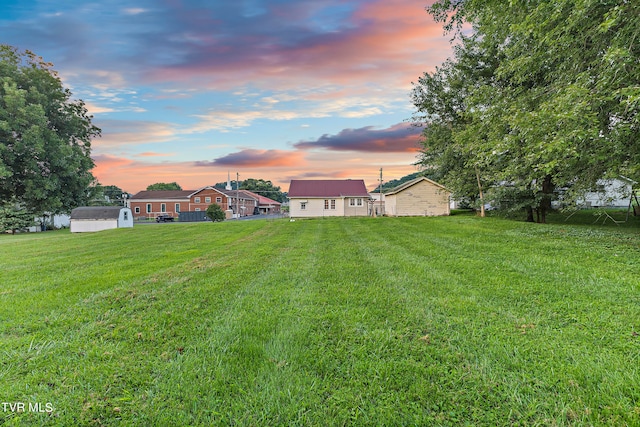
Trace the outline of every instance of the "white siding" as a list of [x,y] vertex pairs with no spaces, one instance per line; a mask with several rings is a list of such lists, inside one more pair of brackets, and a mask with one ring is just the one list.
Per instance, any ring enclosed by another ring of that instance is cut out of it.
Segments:
[[577,201],[578,205],[583,205],[595,207],[601,207],[605,206],[610,207],[628,207],[632,190],[632,182],[628,180],[618,179],[608,179],[606,180],[598,180],[596,184],[600,187],[600,191],[587,192],[584,199],[580,199]]
[[133,216],[131,210],[128,208],[124,208],[120,210],[117,227],[120,228],[128,228],[133,227]]
[[[328,217],[341,216],[345,216],[344,199],[340,198],[331,199],[317,198],[290,198],[290,217],[295,218]],[[329,209],[325,209],[325,200],[329,200]],[[331,200],[335,200],[335,209],[331,209]],[[306,209],[301,209],[301,203],[306,203]]]
[[118,227],[118,219],[102,220],[82,220],[72,219],[70,222],[70,230],[72,233],[83,232],[94,232],[101,231],[109,229],[114,229]]

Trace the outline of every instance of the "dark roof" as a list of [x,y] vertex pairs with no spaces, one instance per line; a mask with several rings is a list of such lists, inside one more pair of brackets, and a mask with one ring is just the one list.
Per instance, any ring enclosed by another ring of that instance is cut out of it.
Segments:
[[440,184],[436,182],[425,177],[419,177],[409,181],[408,181],[384,193],[386,195],[390,195],[395,194],[404,190],[422,181],[426,181],[448,192],[451,192],[447,188]]
[[141,191],[131,197],[131,199],[170,199],[186,199],[197,190],[159,190],[157,191]]
[[281,203],[272,199],[266,197],[256,193],[246,190],[241,190],[251,195],[258,200],[259,205],[281,205]]
[[82,207],[76,208],[71,211],[71,219],[118,219],[121,209],[125,209],[120,206],[98,206],[96,207]]
[[226,195],[227,197],[235,199],[237,195],[239,199],[244,200],[253,200],[258,201],[258,198],[250,192],[246,190],[236,190],[216,189]]
[[365,185],[364,180],[291,180],[288,195],[289,198],[294,197],[364,197],[368,198],[369,194]]

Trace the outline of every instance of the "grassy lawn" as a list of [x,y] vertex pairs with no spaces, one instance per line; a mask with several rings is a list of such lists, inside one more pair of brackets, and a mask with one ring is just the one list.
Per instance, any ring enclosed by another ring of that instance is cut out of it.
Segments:
[[[149,225],[75,236],[66,231],[0,237],[0,404],[0,425],[138,425],[142,426],[231,425],[559,425],[640,425],[640,238],[638,227],[570,225],[559,218],[551,226],[460,215],[444,218],[376,218]],[[10,409],[24,403],[24,411]]]

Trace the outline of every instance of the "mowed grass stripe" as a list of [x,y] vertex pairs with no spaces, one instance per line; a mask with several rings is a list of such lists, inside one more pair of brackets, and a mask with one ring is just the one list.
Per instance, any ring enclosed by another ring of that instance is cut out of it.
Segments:
[[[245,254],[260,270],[254,275],[241,278],[242,284],[226,305],[201,318],[205,321],[199,328],[207,339],[197,347],[190,361],[186,359],[190,354],[185,350],[183,363],[187,366],[204,362],[208,366],[211,383],[201,384],[202,393],[194,393],[198,398],[190,402],[200,408],[189,413],[184,421],[196,419],[199,423],[224,425],[238,423],[265,425],[304,416],[305,410],[301,408],[301,400],[313,387],[305,376],[300,374],[299,354],[309,332],[310,317],[306,307],[314,301],[308,295],[315,268],[313,253],[309,249],[315,247],[315,232],[306,228],[303,222],[301,232],[297,223],[280,229],[278,234],[265,242],[270,257],[262,259],[251,258],[251,253]],[[182,375],[190,376],[199,369],[187,369],[172,370],[160,386],[165,392],[175,390],[174,384],[184,382]],[[156,423],[175,419],[175,401],[156,402],[161,407],[149,421]],[[251,252],[262,251],[259,243]],[[199,384],[196,378],[188,384]]]
[[[411,293],[406,311],[407,315],[415,314],[416,330],[422,319],[430,342],[450,342],[449,351],[462,357],[451,369],[465,371],[471,367],[478,370],[464,375],[469,380],[476,373],[478,386],[492,383],[493,370],[497,372],[520,403],[511,408],[515,418],[546,414],[550,417],[561,409],[572,417],[584,416],[553,402],[544,402],[549,391],[559,386],[572,395],[574,385],[594,377],[637,376],[638,345],[628,325],[638,321],[638,309],[629,299],[637,285],[631,271],[615,274],[612,278],[625,276],[623,283],[602,280],[603,273],[607,274],[611,265],[596,265],[586,278],[599,277],[598,294],[585,296],[581,278],[573,283],[565,277],[584,275],[585,266],[572,262],[565,264],[561,261],[564,254],[569,255],[571,248],[561,242],[536,242],[539,248],[553,249],[543,253],[530,251],[531,240],[503,242],[510,248],[500,251],[500,240],[505,238],[501,233],[496,236],[495,226],[487,228],[486,232],[476,229],[473,237],[463,241],[455,238],[457,233],[446,219],[410,219],[406,221],[412,231],[412,239],[404,238],[392,228],[374,226],[366,237],[353,228],[349,228],[351,238],[367,241],[369,258],[380,260],[373,267],[379,276],[391,277],[387,272],[400,272]],[[581,395],[576,400],[588,408],[598,405],[597,390],[611,386],[605,381],[585,393],[592,401],[584,403]],[[584,317],[576,325],[566,324],[566,308],[572,314]],[[469,240],[475,248],[485,246],[490,249],[479,252],[483,262],[479,264],[474,252],[469,252]],[[500,402],[488,402],[486,416],[490,416]],[[529,227],[521,224],[497,221],[500,227]],[[536,379],[538,387],[522,386],[525,378]],[[429,241],[418,249],[410,246],[423,238]],[[449,400],[456,402],[456,389],[452,387]],[[564,368],[565,360],[575,360],[580,362]],[[557,260],[562,266],[560,275],[556,274],[559,266]],[[378,241],[378,245],[371,242],[371,236]]]
[[[51,418],[36,414],[8,414],[4,420],[7,425],[231,425],[633,425],[640,422],[637,322],[638,317],[637,283],[632,269],[639,259],[633,230],[615,231],[515,223],[499,219],[454,218],[340,219],[310,221],[151,226],[135,228],[122,246],[102,232],[89,239],[60,235],[62,253],[113,247],[129,256],[142,237],[170,243],[171,253],[151,270],[144,268],[144,260],[128,260],[139,274],[117,280],[97,264],[77,279],[68,274],[70,305],[55,296],[40,317],[35,309],[27,309],[23,318],[16,309],[1,330],[4,357],[0,372],[0,389],[8,391],[2,399],[52,401],[57,407]],[[8,258],[15,271],[28,271],[30,267],[17,261],[42,248],[33,241],[9,236],[16,252]],[[20,301],[13,290],[0,298],[2,308]],[[79,283],[88,275],[98,280],[94,290]],[[46,272],[60,275],[58,260]],[[168,245],[151,250],[162,254]]]

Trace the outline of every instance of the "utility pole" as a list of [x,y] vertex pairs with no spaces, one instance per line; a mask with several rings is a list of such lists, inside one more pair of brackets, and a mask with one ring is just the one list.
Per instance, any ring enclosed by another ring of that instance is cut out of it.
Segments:
[[241,218],[240,217],[240,213],[239,194],[239,173],[236,173],[236,195],[237,219]]
[[381,209],[381,214],[383,217],[384,213],[384,206],[382,198],[382,194],[383,176],[383,170],[384,169],[380,168],[380,174],[379,183],[380,181],[379,188],[379,201]]

